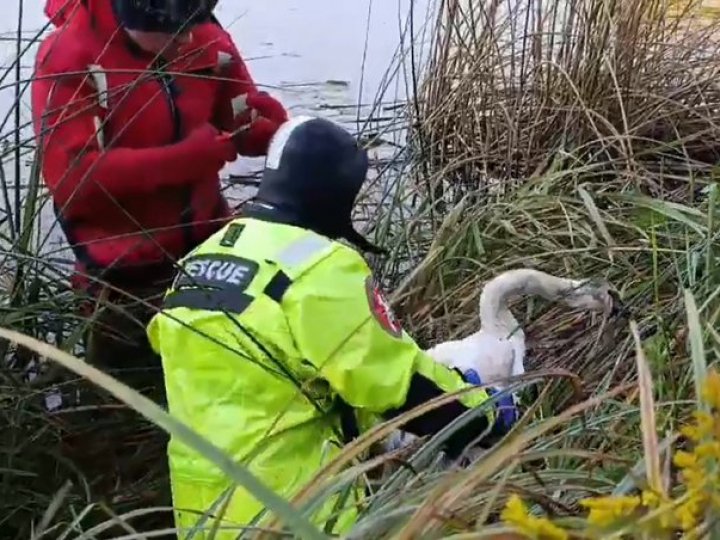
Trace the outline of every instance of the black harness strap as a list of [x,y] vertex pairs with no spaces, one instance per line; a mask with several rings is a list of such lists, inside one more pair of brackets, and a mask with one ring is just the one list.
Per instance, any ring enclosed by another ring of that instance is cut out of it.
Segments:
[[181,289],[168,294],[163,303],[164,309],[170,309],[182,307],[197,310],[217,311],[228,312],[238,315],[245,311],[253,301],[253,297],[242,292],[225,289],[194,288],[196,289]]
[[341,398],[337,396],[335,405],[340,417],[341,428],[343,435],[344,443],[347,444],[351,442],[360,435],[359,427],[354,409],[345,401]]
[[[173,123],[173,136],[172,140],[175,144],[180,141],[182,137],[182,118],[176,101],[179,95],[179,88],[173,76],[165,71],[166,63],[162,58],[154,61],[153,68],[156,72],[156,78],[161,84],[166,101],[169,108]],[[182,210],[180,216],[180,225],[186,247],[186,251],[190,251],[194,246],[194,237],[192,229],[193,216],[192,201],[192,187],[188,186],[182,190]]]

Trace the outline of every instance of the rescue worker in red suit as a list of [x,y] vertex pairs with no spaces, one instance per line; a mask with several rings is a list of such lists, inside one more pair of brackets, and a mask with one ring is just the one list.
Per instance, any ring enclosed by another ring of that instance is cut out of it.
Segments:
[[53,198],[56,215],[77,259],[73,286],[89,293],[93,305],[108,305],[97,314],[88,338],[87,361],[111,369],[153,366],[159,372],[161,363],[148,345],[144,328],[172,277],[176,261],[224,225],[232,213],[220,190],[219,170],[239,156],[264,156],[273,133],[288,118],[284,107],[269,94],[258,89],[230,36],[212,15],[216,0],[48,0],[45,11],[56,28],[41,44],[36,61],[36,72],[32,88],[32,109],[44,180]]

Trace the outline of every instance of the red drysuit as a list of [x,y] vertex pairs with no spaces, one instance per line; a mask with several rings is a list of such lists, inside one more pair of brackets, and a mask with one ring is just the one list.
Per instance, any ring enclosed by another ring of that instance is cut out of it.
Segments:
[[[32,90],[33,121],[42,160],[42,174],[54,200],[58,217],[78,260],[79,274],[113,266],[115,274],[106,274],[104,280],[134,283],[172,274],[172,263],[220,228],[231,212],[220,190],[218,173],[224,164],[239,155],[264,155],[271,135],[287,117],[284,107],[266,94],[259,92],[229,35],[216,23],[206,23],[192,28],[192,42],[181,50],[181,55],[164,66],[134,45],[119,26],[109,0],[48,0],[45,11],[57,28],[40,44]],[[266,107],[249,132],[229,144],[219,142],[217,130],[232,131],[238,126],[237,101],[248,104],[261,103]]]

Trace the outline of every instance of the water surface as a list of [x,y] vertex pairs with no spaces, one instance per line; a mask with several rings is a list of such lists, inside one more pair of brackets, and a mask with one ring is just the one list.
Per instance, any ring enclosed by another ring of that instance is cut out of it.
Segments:
[[[422,39],[431,0],[282,0],[262,1],[220,0],[217,10],[218,17],[234,38],[258,84],[282,100],[293,114],[311,114],[334,118],[356,131],[365,125],[363,121],[373,109],[369,106],[379,100],[389,104],[406,99],[407,50],[409,43],[409,20],[412,13],[415,35]],[[4,67],[10,66],[17,56],[17,21],[22,20],[23,47],[30,46],[21,60],[21,80],[31,78],[35,46],[30,43],[47,24],[43,11],[45,0],[4,0],[5,15],[0,23],[0,53]],[[15,87],[0,88],[0,119],[8,119],[0,129],[5,144],[13,144]],[[42,230],[51,236],[49,244],[56,250],[64,242],[48,206],[44,205]],[[262,167],[262,158],[249,159],[241,158],[223,171],[229,175],[246,175]],[[29,92],[25,89],[20,108],[21,123],[26,126],[21,133],[21,139],[31,138]],[[11,156],[6,156],[3,164],[7,183],[14,187],[17,178]],[[26,155],[20,174],[21,185],[28,176],[31,155]],[[228,192],[233,200],[241,199],[248,191],[235,187]],[[2,85],[12,84],[16,77],[10,74]],[[9,192],[10,203],[15,199],[12,188]],[[7,207],[0,196],[0,207]],[[392,114],[379,112],[380,117]]]

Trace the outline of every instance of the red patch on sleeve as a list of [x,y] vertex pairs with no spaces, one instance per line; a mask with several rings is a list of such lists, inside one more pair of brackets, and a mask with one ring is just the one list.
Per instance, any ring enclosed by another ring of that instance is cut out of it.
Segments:
[[402,326],[395,315],[388,301],[381,290],[375,282],[371,275],[366,280],[366,291],[371,313],[383,329],[394,337],[398,338],[402,336]]

